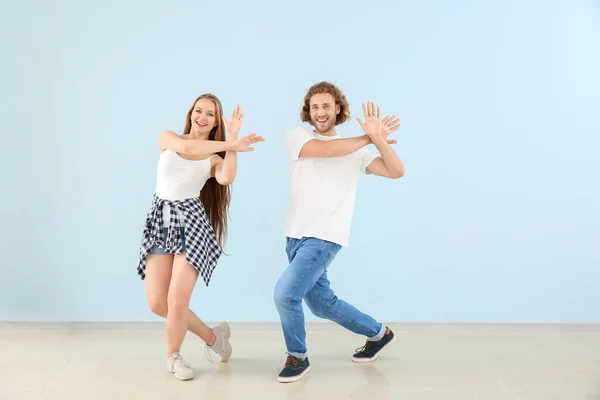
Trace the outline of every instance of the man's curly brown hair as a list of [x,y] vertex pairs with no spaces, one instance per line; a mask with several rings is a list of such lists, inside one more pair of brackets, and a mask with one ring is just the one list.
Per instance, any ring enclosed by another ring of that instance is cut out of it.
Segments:
[[308,122],[312,125],[314,125],[310,117],[310,99],[314,94],[330,93],[334,98],[335,104],[340,106],[340,111],[337,115],[335,124],[336,126],[350,119],[350,110],[348,102],[345,96],[341,91],[341,90],[331,83],[323,81],[312,86],[307,92],[304,99],[304,102],[301,113],[301,122]]

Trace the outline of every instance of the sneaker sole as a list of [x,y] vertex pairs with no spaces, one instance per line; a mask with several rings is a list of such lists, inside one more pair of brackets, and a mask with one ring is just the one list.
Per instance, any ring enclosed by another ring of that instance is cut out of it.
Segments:
[[190,380],[194,378],[194,375],[188,378],[189,377],[184,377],[178,376],[176,375],[174,370],[168,367],[167,366],[167,371],[169,374],[173,374],[174,378],[179,379],[177,380],[183,381]]
[[184,381],[193,379],[194,378],[193,374],[191,377],[183,377],[176,375],[174,371],[169,369],[167,369],[167,371],[169,374],[173,374],[174,378],[175,378],[181,381]]
[[395,334],[394,337],[376,353],[373,357],[369,358],[358,358],[352,357],[352,361],[358,363],[368,363],[374,361],[379,355],[383,351],[390,345],[394,343],[396,339],[396,338]]
[[282,383],[288,383],[295,382],[301,379],[310,371],[311,367],[309,364],[309,367],[308,367],[299,375],[291,377],[278,377],[278,381]]

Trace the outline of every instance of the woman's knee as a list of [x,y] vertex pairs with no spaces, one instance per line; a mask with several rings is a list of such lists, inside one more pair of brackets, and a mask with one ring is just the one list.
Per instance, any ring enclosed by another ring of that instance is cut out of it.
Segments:
[[179,314],[185,312],[189,309],[189,305],[190,299],[186,296],[182,294],[175,291],[174,293],[169,293],[167,300],[167,306],[170,313],[174,313]]
[[162,295],[157,295],[148,298],[148,304],[151,311],[155,314],[162,317],[166,317],[168,310],[168,305],[166,296]]

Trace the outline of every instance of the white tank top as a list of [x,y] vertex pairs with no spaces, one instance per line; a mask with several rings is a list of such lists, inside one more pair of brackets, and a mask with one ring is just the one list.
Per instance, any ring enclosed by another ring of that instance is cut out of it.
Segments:
[[[157,197],[168,200],[185,200],[191,198],[198,198],[203,187],[208,179],[210,179],[211,167],[211,162],[210,160],[213,156],[203,160],[188,160],[183,158],[176,153],[170,150],[166,150],[160,154],[158,164],[156,186],[155,192]],[[170,210],[168,204],[163,207],[163,217],[165,221],[165,227],[168,226],[169,216]]]

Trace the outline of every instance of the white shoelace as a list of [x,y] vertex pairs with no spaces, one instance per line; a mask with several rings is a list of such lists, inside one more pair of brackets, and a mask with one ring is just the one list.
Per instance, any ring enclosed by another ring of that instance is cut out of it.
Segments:
[[207,345],[205,345],[205,356],[211,363],[215,363],[214,362],[212,358],[210,350],[211,350],[211,347]]
[[191,365],[186,362],[180,355],[176,355],[174,358],[174,364],[187,368],[191,368]]

